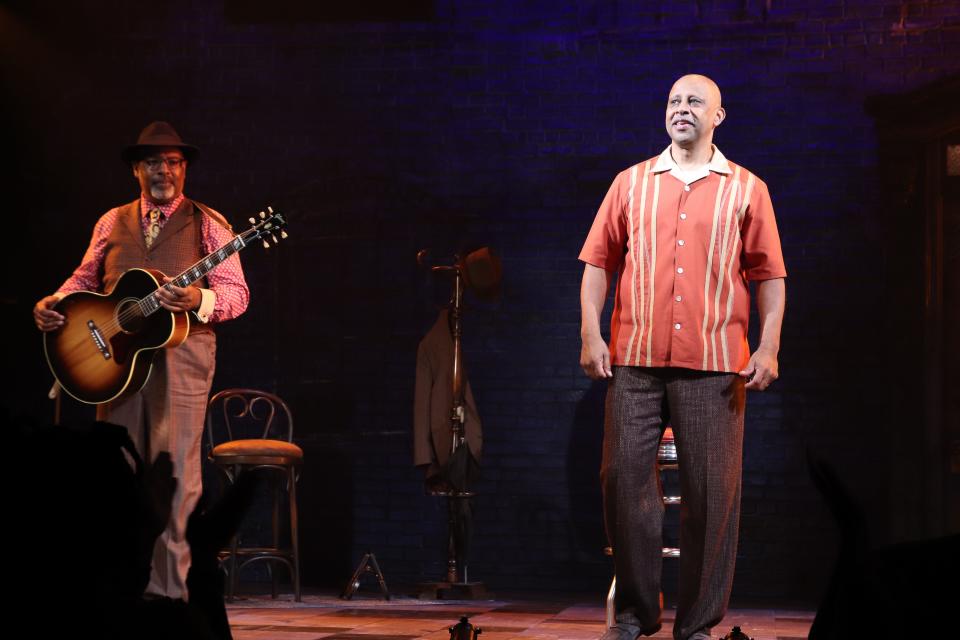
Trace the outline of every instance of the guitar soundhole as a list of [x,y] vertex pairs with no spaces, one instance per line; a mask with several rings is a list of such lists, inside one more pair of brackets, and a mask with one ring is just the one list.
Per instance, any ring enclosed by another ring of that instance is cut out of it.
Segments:
[[145,319],[138,305],[137,299],[133,298],[128,298],[120,302],[116,307],[117,321],[122,331],[126,333],[138,333],[143,327]]

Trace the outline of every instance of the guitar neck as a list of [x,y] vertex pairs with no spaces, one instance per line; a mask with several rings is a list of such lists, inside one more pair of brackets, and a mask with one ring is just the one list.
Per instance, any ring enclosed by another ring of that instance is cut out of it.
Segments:
[[[260,211],[260,221],[250,217],[252,227],[246,231],[235,236],[222,246],[197,262],[172,279],[169,284],[162,284],[161,287],[175,286],[186,287],[201,279],[212,270],[256,240],[263,240],[264,246],[269,248],[271,239],[276,245],[278,235],[282,238],[287,237],[285,231],[286,221],[282,213],[274,212],[271,207],[266,207],[270,214]],[[142,316],[148,316],[162,309],[157,295],[158,290],[138,301]]]
[[206,276],[210,271],[247,246],[244,237],[244,233],[235,237],[218,249],[188,268],[173,279],[172,284],[179,287],[186,287]]
[[[231,256],[237,253],[248,245],[246,236],[251,232],[248,231],[235,237],[216,250],[194,264],[172,279],[171,284],[178,287],[186,287],[201,279]],[[160,303],[155,291],[139,301],[143,314],[147,316],[161,309]]]

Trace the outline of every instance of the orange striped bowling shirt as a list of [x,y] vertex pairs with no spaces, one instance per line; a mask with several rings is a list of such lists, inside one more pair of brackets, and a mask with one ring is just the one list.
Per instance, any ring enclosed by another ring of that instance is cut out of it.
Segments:
[[749,171],[727,160],[716,146],[710,162],[699,174],[686,174],[674,163],[669,146],[661,155],[626,169],[616,177],[599,209],[578,259],[619,275],[612,318],[610,349],[612,364],[649,367],[668,366],[707,371],[737,372],[745,366],[750,356],[747,335],[750,307],[748,281],[786,277],[774,211],[766,184]]

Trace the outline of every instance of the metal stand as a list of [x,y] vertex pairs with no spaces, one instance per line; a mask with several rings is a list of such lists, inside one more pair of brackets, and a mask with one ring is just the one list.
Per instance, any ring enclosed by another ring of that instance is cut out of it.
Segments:
[[470,624],[468,616],[461,616],[459,624],[449,627],[450,640],[477,640],[478,635],[482,634],[482,629]]
[[488,592],[484,583],[480,582],[459,582],[437,581],[438,582],[423,583],[419,584],[418,599],[423,600],[484,600],[493,598],[493,595]]
[[[465,412],[464,389],[462,369],[462,302],[464,290],[463,276],[459,267],[454,267],[455,281],[454,294],[451,306],[452,329],[454,345],[453,374],[452,379],[454,403],[451,412],[451,421],[452,439],[450,457],[451,461],[465,442]],[[451,491],[447,494],[448,506],[448,559],[447,582],[454,584],[467,584],[466,554],[463,549],[459,548],[455,532],[459,526],[458,519],[464,505],[462,501],[467,501],[465,506],[469,507],[469,502],[475,494],[464,487],[451,487]]]
[[380,590],[385,600],[390,600],[390,595],[382,572],[379,567],[374,554],[368,551],[363,557],[341,595],[342,599],[350,600],[359,588],[361,578],[366,574],[373,574],[376,578],[378,582]]
[[431,495],[446,497],[448,504],[448,556],[446,580],[419,584],[418,598],[422,600],[428,599],[447,600],[489,599],[491,597],[482,581],[469,581],[468,565],[464,558],[458,561],[460,551],[457,547],[455,533],[458,526],[457,516],[459,512],[458,501],[470,500],[476,493],[468,492],[437,492]]
[[[449,491],[436,492],[432,495],[447,497],[448,506],[448,554],[446,580],[421,584],[420,599],[483,599],[489,597],[483,582],[472,582],[468,581],[467,555],[463,539],[458,545],[457,531],[465,531],[464,523],[459,521],[470,501],[476,494],[468,489],[464,478],[464,486],[456,487],[451,482]],[[451,411],[451,424],[452,438],[450,460],[454,460],[460,448],[465,446],[465,386],[463,380],[462,351],[462,307],[465,285],[460,259],[456,257],[454,266],[432,266],[433,271],[451,272],[454,277],[454,287],[450,307],[451,330],[454,346],[452,379],[453,403]],[[459,454],[470,456],[469,449]]]

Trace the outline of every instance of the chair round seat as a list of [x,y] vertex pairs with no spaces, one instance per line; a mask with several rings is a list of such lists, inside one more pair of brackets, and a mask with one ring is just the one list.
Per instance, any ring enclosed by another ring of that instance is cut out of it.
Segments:
[[299,446],[286,441],[267,439],[245,439],[225,442],[213,448],[210,454],[211,459],[217,464],[275,464],[279,465],[300,464],[303,459],[303,451]]

